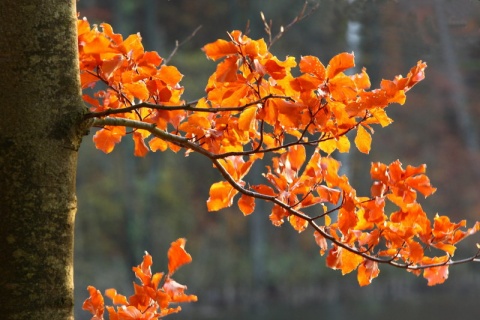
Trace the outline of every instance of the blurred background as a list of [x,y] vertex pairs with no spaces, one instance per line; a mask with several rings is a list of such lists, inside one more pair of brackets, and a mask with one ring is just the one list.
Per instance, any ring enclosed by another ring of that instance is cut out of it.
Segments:
[[[310,231],[298,234],[288,226],[276,228],[268,222],[268,208],[257,202],[257,212],[245,218],[236,207],[216,213],[208,213],[205,206],[210,184],[221,179],[209,162],[194,154],[152,153],[143,158],[134,158],[131,140],[126,138],[109,156],[97,151],[91,141],[91,134],[81,147],[77,187],[79,207],[76,223],[75,270],[76,319],[89,319],[89,314],[80,308],[87,295],[86,286],[92,284],[102,291],[113,286],[121,293],[131,295],[134,276],[131,267],[140,263],[145,250],[154,256],[153,272],[166,270],[166,252],[171,242],[180,237],[187,237],[187,250],[193,255],[193,263],[182,268],[174,279],[189,286],[188,292],[199,296],[199,302],[184,306],[184,311],[170,319],[348,319],[453,319],[480,319],[480,264],[469,264],[450,268],[450,279],[443,286],[427,287],[426,280],[388,266],[381,266],[381,274],[369,287],[359,288],[355,273],[342,277],[340,272],[327,269]],[[428,63],[427,78],[409,93],[406,105],[389,107],[389,115],[396,121],[386,129],[377,128],[370,156],[354,152],[340,158],[353,186],[364,196],[370,188],[369,168],[372,161],[391,162],[399,158],[405,165],[427,164],[427,173],[438,191],[421,204],[432,217],[437,213],[450,215],[456,220],[466,219],[470,223],[480,219],[480,101],[480,1],[470,0],[320,0],[318,9],[307,19],[294,26],[271,49],[280,60],[287,56],[316,55],[326,64],[331,57],[343,51],[354,51],[358,68],[366,67],[375,88],[383,78],[391,79],[398,74],[404,74],[421,59]],[[207,60],[200,48],[236,29],[244,30],[249,20],[252,39],[266,37],[259,11],[272,20],[274,33],[294,19],[304,5],[304,0],[78,0],[78,11],[92,23],[109,22],[115,31],[124,35],[141,32],[146,50],[168,57],[178,41],[186,39],[199,25],[203,26],[193,38],[181,46],[170,62],[184,74],[185,100],[193,100],[202,96],[207,79],[215,69],[215,63]],[[472,255],[480,238],[476,235],[458,249],[456,259]]]

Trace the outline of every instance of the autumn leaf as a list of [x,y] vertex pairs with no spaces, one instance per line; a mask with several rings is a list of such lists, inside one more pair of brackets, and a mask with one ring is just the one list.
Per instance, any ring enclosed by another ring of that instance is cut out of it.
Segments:
[[101,320],[103,319],[104,307],[104,300],[102,295],[99,290],[92,286],[88,286],[89,296],[90,294],[89,298],[86,299],[83,304],[82,309],[90,312],[93,316],[90,320]]
[[172,86],[176,86],[181,80],[184,76],[179,72],[177,68],[173,66],[170,66],[162,65],[159,71],[158,76],[158,77],[168,85]]
[[239,208],[245,216],[252,214],[255,208],[255,198],[242,194],[238,201],[238,204]]
[[105,291],[105,295],[111,299],[114,304],[118,304],[127,305],[128,303],[126,296],[116,293],[118,292],[114,289],[108,289]]
[[380,271],[378,267],[378,263],[370,260],[364,260],[358,267],[357,279],[360,286],[366,286],[370,284],[374,278],[375,278],[379,275]]
[[240,114],[238,122],[238,126],[240,130],[243,130],[248,131],[252,129],[254,129],[254,123],[256,112],[256,108],[252,107],[248,108],[247,108]]
[[210,196],[207,201],[207,205],[208,211],[217,211],[224,208],[228,207],[232,205],[233,197],[239,192],[233,188],[229,183],[225,181],[221,181],[213,184],[210,188]]
[[372,139],[370,133],[368,133],[362,125],[359,125],[357,130],[357,134],[355,138],[355,144],[360,152],[368,154],[370,151]]
[[422,258],[422,264],[424,265],[441,264],[445,263],[446,264],[439,266],[435,267],[431,267],[424,269],[423,276],[428,282],[428,286],[433,286],[438,284],[442,284],[447,279],[449,274],[448,267],[449,267],[446,263],[448,260],[447,256],[441,257],[432,257],[434,258],[426,257]]
[[308,73],[313,75],[322,82],[325,79],[326,75],[326,71],[325,67],[316,56],[303,56],[300,60],[299,67],[301,72],[304,73]]
[[181,238],[172,243],[170,248],[168,251],[168,263],[169,275],[172,275],[176,270],[182,266],[191,262],[192,258],[190,254],[185,251],[186,239]]
[[302,232],[306,229],[308,225],[308,221],[300,217],[294,215],[290,215],[292,216],[289,216],[289,221],[293,228],[300,233],[301,232]]
[[[211,184],[207,206],[209,212],[231,207],[235,195],[241,193],[237,203],[241,212],[247,216],[254,211],[256,198],[274,202],[269,217],[273,225],[281,226],[286,218],[294,229],[302,233],[311,224],[322,255],[327,252],[326,265],[345,274],[358,270],[357,279],[361,286],[368,285],[379,274],[378,261],[396,265],[418,274],[422,272],[430,285],[441,283],[448,277],[448,263],[455,252],[457,242],[480,230],[480,222],[465,230],[466,222],[453,223],[445,216],[437,216],[431,222],[417,200],[418,192],[426,197],[436,192],[425,172],[425,165],[403,167],[399,160],[389,164],[373,163],[369,172],[373,180],[369,198],[359,195],[347,176],[339,174],[340,162],[333,158],[334,152],[350,152],[350,143],[348,132],[357,130],[354,142],[360,153],[370,153],[374,125],[387,126],[393,121],[387,114],[387,107],[393,103],[404,104],[407,92],[425,77],[426,64],[420,60],[405,77],[397,76],[392,80],[382,80],[379,88],[370,90],[370,79],[365,69],[356,74],[348,75],[343,72],[355,66],[353,53],[341,53],[333,57],[326,66],[315,56],[301,56],[298,66],[294,57],[279,59],[271,53],[264,39],[253,40],[238,30],[228,33],[229,40],[218,40],[202,47],[208,59],[219,61],[205,87],[206,97],[190,102],[182,101],[183,87],[179,84],[183,76],[176,67],[167,65],[156,52],[145,52],[139,34],[130,35],[125,39],[107,24],[91,27],[85,19],[77,23],[81,87],[99,89],[83,96],[90,108],[86,118],[93,119],[95,126],[100,128],[93,137],[96,147],[109,154],[125,135],[130,134],[134,142],[134,156],[144,156],[150,151],[185,150],[187,156],[194,151],[209,158],[225,180]],[[169,307],[170,303],[196,301],[196,297],[184,294],[185,287],[169,277],[180,267],[192,260],[184,248],[185,239],[178,239],[169,249],[168,275],[151,272],[152,258],[147,252],[142,263],[133,269],[141,284],[134,284],[134,295],[128,298],[109,288],[105,294],[121,307],[107,307],[111,320],[130,319],[155,319],[181,310]],[[267,184],[252,185],[247,175],[256,160],[265,158],[271,160],[263,175]],[[93,288],[84,306],[99,319],[103,316],[103,297]],[[430,258],[426,249],[432,247],[446,252],[447,256]],[[124,119],[130,129],[111,124],[113,119]],[[97,82],[106,84],[103,88],[94,88]],[[304,210],[316,204],[319,210]],[[387,213],[392,203],[395,211]],[[330,250],[326,239],[332,242]]]
[[349,273],[355,270],[359,265],[361,263],[364,261],[364,258],[359,255],[348,250],[342,248],[341,253],[341,267],[342,275],[348,274]]
[[141,281],[143,285],[150,285],[152,276],[151,268],[150,268],[153,263],[153,261],[152,256],[147,253],[149,252],[145,252],[142,263],[136,267],[132,268],[137,278]]
[[337,141],[334,139],[327,139],[329,140],[320,141],[318,145],[319,149],[326,153],[328,155],[332,154],[337,148]]
[[205,53],[207,57],[215,61],[223,57],[237,53],[237,47],[231,42],[220,39],[212,43],[205,45],[202,49]]
[[114,148],[115,144],[120,142],[122,138],[126,132],[125,127],[107,126],[102,129],[96,132],[93,138],[96,148],[101,150],[106,153],[110,153]]
[[320,255],[321,253],[322,257],[328,248],[328,244],[326,239],[320,232],[316,231],[315,230],[314,235],[315,241],[320,248]]
[[164,150],[168,149],[168,143],[165,141],[157,137],[153,137],[149,142],[149,144],[150,150],[154,151],[154,152],[159,150],[160,151],[166,151]]
[[185,292],[186,288],[187,290],[187,286],[179,284],[179,283],[170,278],[168,278],[165,282],[164,286],[163,287],[164,291],[170,296],[170,301],[173,303],[192,302],[196,302],[198,299],[196,295],[186,295]]
[[140,157],[141,157],[145,156],[148,152],[149,151],[147,146],[146,145],[142,136],[140,133],[135,132],[134,134],[133,132],[134,148],[134,155]]
[[147,100],[149,96],[149,92],[144,82],[136,82],[132,83],[125,83],[124,86],[124,92],[142,101],[143,101]]
[[326,71],[327,75],[327,78],[331,79],[333,78],[340,73],[346,70],[355,66],[354,59],[354,54],[352,53],[348,53],[344,52],[339,54],[335,56],[330,60]]

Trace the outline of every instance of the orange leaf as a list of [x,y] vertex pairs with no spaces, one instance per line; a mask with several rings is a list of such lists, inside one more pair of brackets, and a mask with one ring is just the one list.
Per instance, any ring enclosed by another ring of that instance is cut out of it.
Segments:
[[96,148],[101,150],[106,153],[110,153],[114,148],[115,144],[120,142],[126,131],[124,127],[109,126],[105,126],[104,128],[96,132],[93,138]]
[[177,68],[173,66],[168,66],[164,65],[160,68],[158,77],[167,84],[171,86],[175,86],[176,85],[180,82],[183,77],[183,75],[179,72]]
[[181,238],[172,243],[170,248],[168,251],[168,263],[169,275],[172,275],[176,270],[182,266],[191,262],[192,258],[190,254],[186,252],[184,248],[186,243],[186,239]]
[[152,268],[150,268],[153,263],[152,257],[147,253],[149,252],[145,252],[142,263],[136,267],[132,268],[137,278],[141,281],[143,285],[147,286],[150,285],[152,276],[151,269]]
[[254,122],[256,114],[257,109],[254,107],[249,107],[251,108],[246,108],[240,115],[238,121],[238,126],[240,130],[244,130],[247,131],[254,128]]
[[144,313],[137,309],[136,307],[132,306],[122,306],[124,307],[118,309],[118,319],[121,320],[138,320],[151,319],[155,319],[151,313],[152,312],[146,312]]
[[[423,273],[423,277],[428,280],[428,286],[433,286],[438,284],[442,284],[448,277],[449,273],[448,269],[448,265],[442,265],[442,266],[426,268]],[[441,257],[433,257],[435,258],[424,257],[422,261],[422,265],[439,264],[447,262],[449,258],[446,256]]]
[[327,155],[329,155],[334,152],[337,148],[337,141],[334,139],[329,139],[327,140],[321,141],[318,145],[320,150],[324,151]]
[[385,109],[379,108],[373,108],[375,109],[370,109],[370,112],[373,116],[378,122],[382,127],[385,127],[392,123],[393,121],[392,119],[388,117],[385,111]]
[[323,256],[325,252],[328,248],[328,244],[325,237],[319,232],[317,231],[314,232],[314,237],[317,244],[320,248],[320,254]]
[[145,83],[143,82],[136,82],[134,83],[124,83],[124,90],[126,93],[131,95],[138,99],[142,100],[143,101],[147,100],[149,97],[149,92]]
[[102,27],[103,31],[103,33],[109,37],[114,43],[119,44],[123,41],[123,38],[121,34],[115,34],[113,31],[113,29],[110,24],[106,23],[103,23],[99,25]]
[[252,190],[253,189],[257,192],[262,194],[270,196],[274,196],[276,195],[274,191],[271,187],[264,185],[254,185],[256,186],[252,186]]
[[[81,81],[81,85],[82,89],[89,88],[87,87],[93,88],[96,82],[100,80],[101,79],[97,76],[87,72],[82,72],[80,75]],[[90,96],[87,96],[91,99],[93,99],[89,97]]]
[[305,147],[302,145],[294,145],[296,146],[289,147],[287,152],[286,154],[288,163],[291,169],[295,171],[298,171],[305,161],[306,159],[306,154]]
[[91,312],[94,317],[91,319],[103,319],[104,307],[104,300],[102,295],[99,290],[92,286],[88,286],[87,290],[88,289],[90,297],[85,300],[83,304],[82,309]]
[[307,221],[300,217],[294,215],[290,215],[288,219],[293,228],[300,233],[301,232],[302,232],[306,229],[308,225],[308,221]]
[[148,152],[149,151],[147,147],[141,134],[137,132],[134,132],[133,134],[134,146],[134,155],[140,157],[141,157],[145,156]]
[[226,41],[221,39],[218,40],[212,43],[205,45],[202,49],[205,53],[207,57],[215,61],[225,56],[231,55],[237,53],[237,47],[231,42]]
[[370,88],[371,85],[370,80],[365,68],[363,68],[362,71],[362,73],[356,74],[351,77],[354,81],[356,85],[357,89],[365,90],[366,89]]
[[408,242],[409,252],[410,250],[408,257],[409,261],[416,264],[420,262],[424,256],[424,251],[422,245],[415,241],[410,241]]
[[240,209],[245,216],[248,215],[249,215],[254,211],[255,207],[255,199],[252,197],[242,194],[239,200],[238,201],[238,205]]
[[341,254],[342,248],[337,246],[335,243],[332,248],[329,251],[326,258],[326,266],[334,270],[341,269],[342,265]]
[[162,63],[163,59],[160,57],[158,53],[154,51],[149,51],[151,52],[145,52],[142,58],[141,59],[142,64],[152,64],[156,66],[158,66]]
[[149,142],[149,146],[152,151],[154,152],[158,150],[163,151],[165,151],[168,147],[168,143],[163,140],[157,137],[153,137]]
[[165,291],[170,297],[171,302],[175,303],[188,302],[195,302],[198,300],[196,295],[186,295],[184,291],[187,289],[187,286],[179,284],[179,283],[170,278],[167,278],[163,287]]
[[355,66],[354,59],[354,54],[352,53],[348,53],[344,52],[337,55],[332,58],[329,62],[329,64],[327,68],[327,77],[330,79],[334,78],[335,76],[344,71]]
[[394,81],[399,89],[404,89],[402,90],[407,91],[411,88],[417,83],[425,78],[425,68],[427,67],[426,63],[425,63],[420,60],[421,61],[418,61],[416,66],[412,67],[406,78],[400,77],[402,76],[397,76]]
[[128,305],[128,302],[126,296],[118,294],[117,295],[117,291],[114,289],[108,289],[105,291],[105,295],[111,299],[112,299],[113,303],[116,304]]
[[123,54],[130,56],[135,62],[138,58],[144,54],[144,50],[143,46],[141,42],[141,36],[138,34],[131,34],[133,35],[129,35],[119,46],[120,51],[121,50]]
[[272,209],[272,211],[269,217],[273,225],[277,226],[277,227],[283,224],[285,216],[286,217],[288,217],[288,212],[283,208],[276,204],[275,204]]
[[358,265],[364,261],[364,258],[357,254],[350,251],[346,249],[342,249],[344,250],[341,250],[341,267],[342,275],[343,275],[347,274],[355,270],[358,266]]
[[217,211],[224,208],[228,207],[232,205],[232,201],[234,196],[238,191],[233,188],[229,183],[225,181],[214,183],[211,187],[209,192],[210,196],[207,201],[207,205],[208,211]]
[[235,82],[237,79],[238,66],[237,63],[238,59],[236,56],[232,56],[227,58],[222,62],[218,64],[216,70],[215,75],[217,83],[218,82]]
[[362,125],[359,125],[357,130],[357,134],[354,141],[357,147],[360,152],[368,154],[370,150],[371,146],[372,139],[371,136],[365,129]]
[[380,271],[378,267],[378,263],[370,260],[365,260],[359,265],[358,270],[357,279],[360,286],[365,286],[370,284],[372,280],[378,276],[380,272]]
[[303,56],[300,60],[299,67],[301,72],[304,73],[308,73],[313,75],[321,81],[325,80],[326,71],[325,67],[316,56]]
[[112,75],[122,64],[124,60],[123,55],[119,54],[115,54],[111,59],[103,61],[101,68],[103,75],[106,79],[109,79]]
[[429,178],[425,175],[421,174],[413,177],[408,178],[406,181],[409,186],[417,190],[421,193],[426,197],[431,196],[429,195],[433,194],[436,190],[437,189],[431,186]]

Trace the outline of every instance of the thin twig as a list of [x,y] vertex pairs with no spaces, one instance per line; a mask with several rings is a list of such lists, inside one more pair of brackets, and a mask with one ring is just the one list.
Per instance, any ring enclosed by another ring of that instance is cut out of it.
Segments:
[[179,44],[178,39],[175,43],[175,47],[170,54],[167,59],[164,60],[164,64],[167,65],[176,53],[180,47],[192,39],[196,34],[202,27],[202,25],[199,25],[188,37],[181,42]]
[[268,47],[269,48],[284,35],[284,33],[296,24],[303,20],[307,18],[312,14],[319,8],[320,4],[321,3],[317,3],[308,9],[308,1],[306,1],[303,6],[301,10],[291,22],[286,26],[281,26],[279,31],[272,39],[272,21],[267,22],[262,11],[261,14],[261,18],[264,24],[264,28],[269,38],[269,42]]
[[252,102],[245,104],[241,106],[233,107],[219,107],[201,108],[195,107],[199,100],[196,100],[180,105],[173,106],[156,104],[147,102],[142,102],[138,104],[132,105],[128,107],[115,109],[108,109],[104,111],[98,112],[91,112],[87,113],[84,117],[85,119],[94,118],[99,118],[115,114],[127,113],[143,108],[148,108],[158,110],[174,111],[179,110],[201,112],[211,113],[215,113],[227,111],[242,111],[249,107],[266,102],[269,99],[281,99],[290,101],[294,101],[291,97],[285,96],[280,96],[271,94]]

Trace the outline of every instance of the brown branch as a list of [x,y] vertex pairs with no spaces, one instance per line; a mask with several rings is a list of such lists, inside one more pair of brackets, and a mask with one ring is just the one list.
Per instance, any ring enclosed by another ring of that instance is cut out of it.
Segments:
[[144,108],[148,108],[158,110],[173,111],[180,110],[196,112],[216,113],[220,112],[231,111],[242,111],[251,106],[259,104],[264,103],[269,99],[282,99],[290,101],[294,100],[290,97],[270,94],[257,100],[246,104],[241,106],[233,107],[220,107],[200,108],[194,106],[198,103],[198,99],[181,105],[173,106],[163,105],[146,102],[142,102],[138,104],[132,105],[128,107],[116,109],[109,109],[104,111],[98,112],[90,112],[84,115],[84,119],[105,117],[110,115],[126,113],[132,112],[139,109]]
[[[363,251],[350,246],[338,240],[333,236],[328,233],[314,221],[319,217],[311,217],[295,209],[291,206],[281,201],[275,196],[271,196],[259,193],[245,188],[236,181],[220,163],[218,156],[204,149],[187,138],[172,134],[159,129],[153,124],[122,118],[108,118],[97,118],[93,120],[93,126],[103,126],[107,125],[114,126],[123,126],[135,129],[141,129],[149,131],[154,136],[177,145],[188,150],[190,149],[199,153],[209,158],[226,181],[235,189],[241,193],[254,198],[269,201],[281,207],[286,210],[291,214],[307,221],[310,226],[315,230],[319,232],[322,236],[338,246],[364,258],[378,263],[389,264],[395,267],[410,270],[420,270],[435,267],[455,265],[471,262],[480,262],[480,249],[471,257],[459,260],[449,260],[441,263],[426,265],[416,265],[395,262],[397,255],[388,259],[383,259],[373,255],[367,254],[368,251]],[[340,207],[334,209],[336,210],[340,208]]]
[[267,22],[262,11],[261,14],[261,18],[264,24],[265,31],[269,38],[269,42],[268,47],[269,48],[284,35],[286,31],[293,27],[294,25],[307,18],[316,11],[319,7],[321,3],[317,3],[309,8],[308,5],[308,1],[306,1],[303,6],[301,10],[290,23],[286,26],[281,26],[279,31],[272,39],[272,21]]

